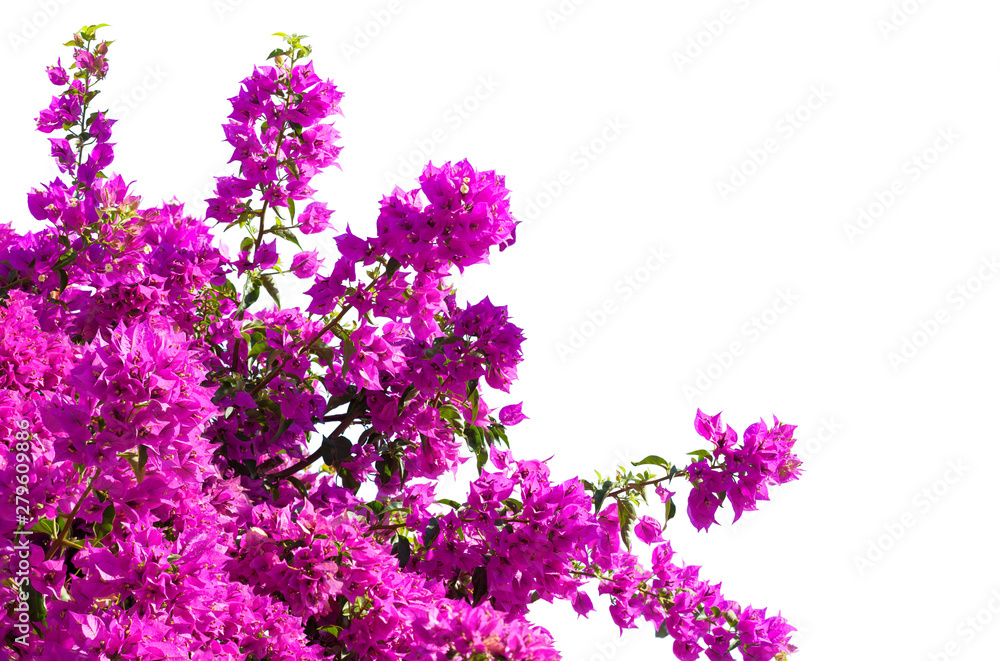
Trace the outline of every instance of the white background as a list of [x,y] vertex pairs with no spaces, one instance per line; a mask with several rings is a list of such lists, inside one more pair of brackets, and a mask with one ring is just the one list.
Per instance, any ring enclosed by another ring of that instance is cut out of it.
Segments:
[[[491,399],[494,406],[523,400],[529,419],[512,432],[519,456],[549,457],[557,478],[611,471],[618,458],[656,453],[678,461],[703,444],[691,425],[698,406],[740,429],[762,416],[797,424],[807,472],[738,524],[695,535],[682,511],[668,528],[676,551],[734,599],[782,612],[798,629],[799,661],[859,659],[995,659],[1000,636],[995,463],[1000,283],[988,265],[1000,252],[996,197],[1000,60],[996,31],[1000,5],[988,2],[739,0],[484,2],[417,0],[342,2],[235,0],[161,3],[5,0],[0,21],[4,67],[2,221],[37,230],[24,201],[28,188],[55,177],[45,138],[32,123],[53,92],[43,67],[70,50],[58,46],[83,24],[107,22],[112,68],[100,99],[119,119],[115,169],[151,204],[175,195],[198,213],[230,154],[220,130],[239,81],[279,43],[274,30],[309,34],[317,70],[344,90],[341,170],[323,177],[319,194],[358,234],[371,235],[380,200],[405,158],[422,147],[436,163],[468,157],[475,167],[504,173],[521,226],[517,245],[466,275],[461,288],[467,298],[505,304],[527,335],[521,379],[511,395]],[[565,604],[535,609],[568,660],[670,658],[669,645],[644,628],[621,638],[605,614],[581,621]],[[879,217],[858,222],[860,206]],[[921,345],[903,356],[904,338]]]

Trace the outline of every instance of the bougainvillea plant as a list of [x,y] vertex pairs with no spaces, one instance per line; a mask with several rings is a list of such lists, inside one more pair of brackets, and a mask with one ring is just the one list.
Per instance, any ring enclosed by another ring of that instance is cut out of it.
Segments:
[[[533,602],[563,600],[581,617],[604,607],[622,630],[646,625],[682,659],[785,659],[793,629],[781,616],[730,601],[693,566],[678,561],[663,530],[676,511],[672,480],[691,482],[686,512],[697,529],[709,529],[726,500],[738,518],[768,496],[767,488],[799,477],[792,425],[752,423],[743,434],[698,410],[694,428],[708,443],[684,466],[650,455],[608,479],[552,481],[546,462],[515,457],[507,430],[524,419],[520,404],[494,410],[486,403],[491,391],[510,392],[525,339],[503,305],[461,301],[448,278],[516,242],[504,177],[463,162],[426,166],[413,191],[397,188],[382,200],[373,238],[333,230],[331,210],[309,183],[336,160],[341,91],[313,71],[309,47],[293,34],[239,85],[223,130],[237,174],[219,178],[205,218],[190,216],[178,202],[148,206],[126,180],[112,172],[114,120],[101,109],[97,86],[108,73],[108,44],[88,25],[73,36],[71,61],[47,67],[58,93],[37,118],[37,129],[47,135],[61,176],[28,193],[28,211],[41,227],[24,235],[0,224],[0,458],[4,658],[60,660],[558,659],[551,635],[530,620]],[[462,502],[441,497],[437,482],[468,460],[477,468]],[[278,279],[289,273],[310,282],[307,309],[280,308]],[[339,256],[332,265],[300,246],[300,236],[329,234]],[[211,229],[243,233],[234,259]],[[632,551],[633,540],[652,547],[649,568]],[[664,518],[640,514],[652,500]],[[263,289],[275,304],[257,302]]]

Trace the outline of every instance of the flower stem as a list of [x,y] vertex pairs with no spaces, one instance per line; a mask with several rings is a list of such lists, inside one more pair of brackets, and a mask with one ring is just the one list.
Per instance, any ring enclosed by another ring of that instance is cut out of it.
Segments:
[[56,540],[46,553],[45,560],[49,560],[53,558],[58,550],[66,543],[66,538],[67,534],[72,527],[74,521],[83,503],[92,490],[94,480],[100,475],[100,468],[97,468],[95,474],[90,480],[87,487],[69,515],[64,526]]
[[628,485],[610,492],[607,495],[607,497],[614,497],[626,491],[638,491],[644,487],[658,484],[663,482],[672,480],[674,477],[681,476],[686,477],[688,476],[686,470],[681,470],[669,475],[657,479],[644,481],[636,484]]

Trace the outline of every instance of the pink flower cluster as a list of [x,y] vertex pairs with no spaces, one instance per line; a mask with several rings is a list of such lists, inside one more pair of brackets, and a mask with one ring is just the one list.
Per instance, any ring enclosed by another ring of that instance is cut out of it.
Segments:
[[686,470],[694,487],[688,500],[688,515],[697,529],[706,529],[716,521],[714,516],[726,497],[734,510],[734,523],[746,511],[757,510],[757,501],[768,500],[767,485],[783,484],[799,477],[801,461],[792,453],[794,426],[780,423],[775,416],[774,426],[769,428],[763,420],[748,427],[745,431],[742,444],[738,445],[738,434],[730,425],[722,430],[721,413],[711,417],[698,410],[695,424],[696,429],[701,436],[713,443],[712,461],[703,458],[690,464]]
[[390,197],[383,198],[377,224],[378,237],[373,243],[373,248],[420,272],[432,273],[455,266],[461,270],[469,265],[485,261],[490,248],[496,245],[502,250],[515,241],[515,222],[510,213],[507,190],[504,186],[504,178],[492,172],[478,172],[465,160],[453,166],[449,163],[440,168],[429,166],[420,177],[420,190],[429,203],[420,205],[418,190],[403,193],[398,187]]
[[[695,483],[689,510],[697,527],[706,527],[724,496],[742,513],[767,494],[765,486],[797,477],[791,426],[752,425],[738,448],[734,432],[699,412],[697,430],[716,445],[714,453],[662,479],[597,488],[580,479],[552,480],[547,462],[514,458],[507,429],[526,419],[519,402],[494,410],[485,399],[511,392],[525,337],[504,306],[460,301],[449,277],[514,244],[516,230],[503,177],[464,162],[426,167],[416,189],[383,197],[374,238],[345,231],[333,237],[340,256],[327,274],[312,251],[299,249],[289,270],[312,283],[308,310],[254,305],[261,287],[278,301],[274,277],[282,274],[277,241],[329,230],[330,210],[312,199],[311,179],[337,161],[336,132],[325,120],[339,112],[340,92],[300,60],[310,52],[294,34],[242,83],[223,131],[240,174],[220,178],[206,218],[191,217],[180,204],[145,205],[121,176],[103,171],[113,162],[112,121],[90,107],[108,68],[107,45],[90,25],[73,37],[73,65],[48,67],[48,77],[64,89],[38,117],[40,132],[66,131],[51,144],[61,177],[28,195],[28,212],[44,226],[24,235],[0,224],[0,439],[0,480],[18,489],[0,497],[0,538],[24,534],[31,580],[0,583],[0,599],[9,615],[0,625],[5,658],[129,660],[221,659],[265,661],[321,659],[558,660],[550,633],[530,621],[534,601],[566,601],[582,617],[596,611],[591,584],[621,628],[649,622],[659,636],[671,636],[678,658],[779,660],[794,649],[786,620],[728,601],[698,575],[698,567],[676,565],[659,521],[635,512],[636,492],[654,482],[662,498],[673,496],[659,484],[681,474]],[[478,473],[459,502],[441,496],[438,479],[473,459]],[[217,247],[211,222],[246,231],[236,260]],[[15,470],[12,429],[16,420],[27,420],[29,473]],[[627,542],[633,536],[654,547],[652,567],[646,570]],[[22,552],[4,547],[0,560],[6,572]],[[17,524],[17,498],[30,502],[28,521]],[[24,623],[13,609],[21,602],[32,605]]]
[[[794,629],[780,615],[767,617],[765,611],[744,607],[723,597],[720,584],[712,585],[699,577],[700,567],[689,565],[679,566],[673,562],[674,551],[655,521],[641,520],[635,529],[637,536],[653,547],[651,569],[644,568],[635,555],[624,550],[619,541],[621,523],[616,506],[608,505],[598,519],[601,534],[591,551],[592,562],[588,570],[601,581],[598,592],[611,598],[610,614],[615,623],[623,629],[636,627],[640,618],[651,623],[659,636],[674,638],[673,651],[678,659],[692,661],[704,655],[711,661],[735,661],[734,651],[739,650],[744,661],[762,661],[780,659],[797,648],[789,642]],[[593,608],[589,597],[581,593],[583,599],[573,605],[582,615]]]
[[[556,600],[576,598],[581,580],[573,573],[575,563],[589,563],[588,550],[596,539],[598,528],[593,517],[591,500],[577,479],[558,484],[550,484],[548,466],[538,461],[514,461],[508,451],[493,451],[492,463],[500,472],[485,472],[470,485],[470,493],[463,510],[450,512],[439,519],[441,533],[437,541],[420,558],[418,568],[429,576],[445,582],[461,581],[463,576],[479,577],[481,590],[487,591],[494,607],[515,616],[525,616],[532,599]],[[416,516],[418,525],[425,521]],[[473,601],[477,593],[473,585]]]
[[[311,62],[303,65],[258,67],[243,83],[239,94],[229,99],[233,109],[229,123],[223,126],[226,140],[234,149],[230,162],[240,163],[240,175],[218,178],[217,197],[210,199],[207,217],[226,223],[231,223],[250,210],[248,199],[256,189],[270,207],[288,208],[290,202],[309,199],[316,191],[309,186],[311,179],[324,168],[334,164],[341,149],[333,143],[340,135],[331,124],[322,122],[334,114],[341,114],[337,105],[343,96],[329,80],[323,80],[316,75]],[[300,229],[307,234],[321,231],[326,227],[329,216],[324,203],[312,203],[304,211]]]

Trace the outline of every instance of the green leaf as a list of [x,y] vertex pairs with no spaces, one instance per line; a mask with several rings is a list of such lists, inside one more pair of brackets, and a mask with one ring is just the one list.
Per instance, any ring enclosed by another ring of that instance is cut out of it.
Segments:
[[454,509],[454,510],[458,510],[462,508],[462,505],[455,501],[450,499],[439,499],[434,502],[446,505]]
[[503,505],[510,511],[515,513],[520,512],[523,508],[523,503],[519,500],[515,498],[509,498],[502,501]]
[[696,456],[701,459],[708,461],[712,461],[712,454],[708,451],[704,449],[700,449],[695,451],[687,453],[687,454],[692,456]]
[[[268,443],[268,446],[274,445],[279,437],[285,434],[292,425],[293,421],[282,416],[277,429]],[[280,416],[280,406],[278,409]]]
[[95,525],[95,537],[98,542],[112,532],[114,520],[116,513],[115,508],[113,503],[109,503],[107,507],[103,510],[102,521],[100,524]]
[[334,356],[332,348],[328,346],[318,346],[324,343],[318,342],[317,345],[313,345],[309,350],[309,352],[316,356],[325,363],[330,372],[335,370],[334,364]]
[[390,554],[395,556],[399,559],[400,569],[404,569],[410,559],[411,553],[411,548],[410,541],[407,537],[400,535],[396,535]]
[[28,601],[28,613],[30,621],[44,623],[47,616],[47,609],[45,603],[45,597],[30,584],[30,581],[27,586],[27,591],[29,596]]
[[240,251],[249,251],[253,247],[255,242],[254,238],[248,236],[244,238],[241,242],[240,247]]
[[57,271],[59,276],[60,286],[59,293],[61,294],[66,290],[69,281],[67,272],[63,268],[58,268]]
[[102,517],[102,523],[105,525],[112,525],[115,518],[116,512],[113,502],[104,509]]
[[326,411],[327,412],[334,410],[350,402],[354,396],[350,393],[345,393],[344,395],[338,396],[331,396],[328,401]]
[[138,447],[138,452],[136,457],[129,457],[128,460],[136,477],[138,483],[142,482],[145,476],[145,469],[148,457],[148,450],[147,446],[140,444]]
[[337,464],[335,447],[329,438],[325,439],[321,448],[323,463],[328,466],[336,466]]
[[505,446],[509,448],[510,446],[508,438],[504,426],[498,423],[496,423],[489,426],[490,431],[500,440],[502,440]]
[[388,484],[391,480],[392,477],[400,468],[398,461],[393,457],[387,457],[383,456],[383,458],[375,462],[374,467],[383,484]]
[[260,286],[259,280],[253,279],[250,284],[250,290],[245,294],[243,301],[238,309],[238,312],[245,310],[255,303],[259,296]]
[[281,304],[280,301],[280,295],[271,275],[269,274],[265,274],[260,277],[261,282],[266,290],[280,309]]
[[53,268],[61,268],[66,266],[73,262],[77,256],[77,252],[71,248],[61,255],[55,263]]
[[339,436],[333,441],[335,453],[335,461],[340,462],[347,461],[352,455],[353,442],[345,436]]
[[489,450],[487,449],[486,438],[481,428],[473,426],[464,428],[465,439],[470,449],[476,456],[476,469],[481,476],[483,473],[483,468],[490,456]]
[[604,482],[601,488],[594,493],[595,513],[600,514],[602,506],[607,494],[610,490],[612,486],[612,482],[609,480]]
[[386,272],[387,280],[391,280],[393,276],[398,270],[401,266],[401,264],[395,257],[391,257],[388,262],[386,268]]
[[473,572],[471,581],[473,589],[472,602],[473,607],[477,606],[488,593],[489,588],[488,581],[488,576],[485,565],[476,568]]
[[248,353],[248,358],[254,356],[263,352],[269,349],[270,345],[266,340],[261,340],[253,345]]
[[280,55],[284,55],[285,51],[283,49],[277,48],[273,50],[272,50],[270,54],[268,55],[266,59],[272,59]]
[[475,422],[479,417],[479,381],[469,381],[470,384],[473,384],[472,391],[469,395],[468,399],[472,409],[472,421]]
[[484,443],[482,446],[476,448],[475,452],[477,459],[477,471],[481,476],[488,459],[488,451]]
[[352,473],[343,469],[339,469],[337,474],[341,479],[343,486],[356,494],[361,487],[361,483],[356,479]]
[[634,506],[630,501],[624,500],[619,500],[617,505],[621,538],[627,549],[631,552],[631,543],[630,536],[631,526],[636,517],[636,512]]
[[103,24],[84,26],[79,32],[84,38],[88,40],[92,40],[95,38],[95,34],[97,30],[103,27],[109,27],[109,24]]
[[397,414],[401,414],[418,393],[417,390],[413,384],[409,384],[403,393],[399,400],[397,408]]
[[460,434],[464,433],[465,427],[464,417],[461,411],[451,403],[446,403],[439,406],[440,417],[445,420]]
[[31,529],[32,532],[40,532],[48,535],[52,537],[57,536],[55,523],[52,519],[43,518],[38,521]]
[[296,213],[295,204],[293,198],[288,198],[287,201],[289,216],[289,221],[294,221]]
[[356,346],[350,338],[349,336],[343,340],[342,347],[343,360],[342,361],[342,375],[346,375],[349,368],[350,359],[357,351]]
[[288,476],[286,479],[295,487],[303,498],[303,499],[307,499],[309,495],[309,492],[306,486],[302,481],[302,480],[295,476]]
[[651,465],[660,466],[668,470],[671,468],[671,463],[656,455],[650,455],[637,462],[631,462],[633,466]]
[[286,228],[274,227],[269,230],[269,232],[287,241],[291,242],[301,249],[302,247],[294,232]]
[[668,499],[665,505],[666,511],[665,526],[666,528],[666,523],[670,521],[676,515],[677,509],[672,497]]
[[440,529],[439,521],[437,517],[432,517],[429,521],[423,533],[423,543],[424,547],[430,547],[439,535]]
[[471,451],[475,452],[480,448],[486,447],[486,442],[484,433],[482,429],[475,426],[470,426],[465,428],[464,433],[468,446]]

